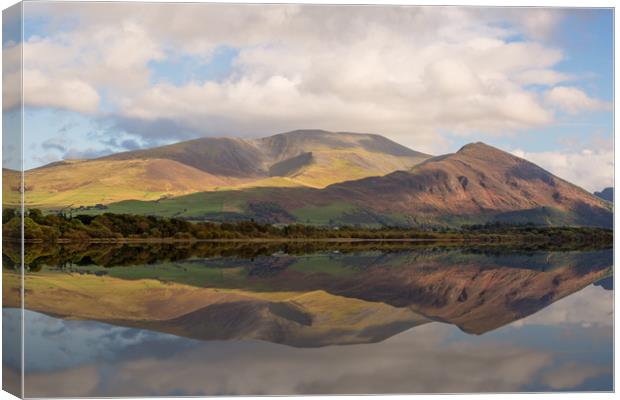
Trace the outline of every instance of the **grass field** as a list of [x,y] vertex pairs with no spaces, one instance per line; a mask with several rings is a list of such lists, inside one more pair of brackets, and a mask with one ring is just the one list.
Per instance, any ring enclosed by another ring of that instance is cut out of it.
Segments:
[[355,211],[356,207],[351,204],[343,202],[335,202],[326,206],[318,207],[304,207],[296,209],[291,213],[301,222],[321,225],[327,225],[343,216],[346,213]]
[[172,217],[199,218],[214,214],[228,212],[243,212],[245,202],[242,196],[242,192],[236,192],[240,195],[235,196],[228,192],[202,192],[188,195],[154,201],[148,201],[128,200],[110,204],[106,209],[91,209],[83,211],[79,211],[80,214],[99,214],[104,212],[149,215]]
[[[122,214],[152,215],[166,217],[177,217],[199,220],[208,219],[217,220],[242,218],[246,219],[258,218],[248,206],[250,202],[268,202],[274,196],[284,196],[279,192],[275,192],[278,188],[263,187],[244,190],[204,192],[152,201],[128,200],[109,204],[106,208],[92,208],[84,210],[76,210],[80,214],[94,215],[108,212]],[[302,207],[291,210],[291,215],[300,223],[306,223],[316,225],[343,224],[347,215],[354,222],[357,207],[348,203],[337,201],[326,206],[308,207]]]

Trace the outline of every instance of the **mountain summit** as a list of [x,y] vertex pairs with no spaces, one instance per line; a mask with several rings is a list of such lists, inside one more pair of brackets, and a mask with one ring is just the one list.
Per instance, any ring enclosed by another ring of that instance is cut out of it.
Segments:
[[414,165],[430,156],[410,149],[379,135],[336,132],[331,132],[320,130],[297,130],[258,139],[224,138],[203,138],[156,148],[126,152],[104,157],[109,160],[152,159],[170,159],[182,163],[211,174],[242,178],[265,177],[270,176],[270,170],[275,164],[289,160],[294,160],[306,155],[304,163],[291,163],[298,166],[297,170],[291,171],[283,176],[299,177],[298,170],[305,166],[313,164],[325,167],[335,162],[343,168],[349,167],[349,171],[332,171],[341,174],[351,174],[351,168],[358,170],[360,176],[368,176],[366,171],[387,173],[403,167]]
[[86,206],[130,199],[151,200],[197,192],[262,187],[304,187],[321,188],[334,183],[386,174],[398,170],[407,169],[431,157],[400,145],[382,136],[371,134],[339,133],[317,130],[299,130],[258,139],[227,138],[202,138],[154,148],[119,153],[91,160],[55,163],[26,172],[27,194],[26,199],[34,207],[63,207],[71,204]]

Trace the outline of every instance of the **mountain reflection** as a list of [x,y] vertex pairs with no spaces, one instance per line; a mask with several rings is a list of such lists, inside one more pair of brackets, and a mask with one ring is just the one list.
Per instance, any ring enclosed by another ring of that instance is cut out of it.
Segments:
[[[611,249],[552,250],[531,248],[463,247],[438,243],[299,243],[202,243],[182,245],[116,245],[27,246],[25,254],[25,395],[29,397],[81,397],[166,395],[407,393],[511,391],[612,390],[613,253]],[[18,376],[21,357],[18,346],[9,346],[19,338],[19,250],[5,245],[3,256],[3,333],[6,338],[2,370],[7,378]]]
[[[518,322],[481,336],[468,335],[448,324],[430,323],[398,334],[379,343],[315,348],[299,348],[255,340],[206,342],[151,331],[117,326],[98,322],[60,319],[26,310],[25,388],[27,397],[91,397],[165,395],[212,395],[393,393],[555,391],[612,391],[613,293],[591,285]],[[18,310],[4,309],[4,319],[11,318]],[[16,348],[4,351],[17,360],[19,353]],[[5,375],[16,374],[10,364],[4,371]]]
[[[91,320],[122,326],[156,331],[199,340],[233,340],[256,339],[298,347],[316,347],[379,342],[411,328],[437,321],[451,324],[470,334],[483,334],[530,315],[595,282],[605,288],[612,274],[612,250],[550,251],[490,248],[460,248],[431,244],[424,245],[372,243],[204,244],[183,247],[168,245],[107,245],[45,248],[31,245],[26,250],[25,304],[27,309],[63,318]],[[17,307],[20,301],[14,294],[20,281],[12,270],[15,258],[8,247],[3,255],[5,283],[4,290],[5,306]]]

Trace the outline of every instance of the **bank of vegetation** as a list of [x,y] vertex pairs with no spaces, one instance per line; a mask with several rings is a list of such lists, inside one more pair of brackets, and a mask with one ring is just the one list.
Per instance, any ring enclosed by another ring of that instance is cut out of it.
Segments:
[[[576,247],[602,247],[611,246],[613,242],[613,231],[605,229],[582,227],[555,227],[498,223],[462,226],[458,228],[432,227],[419,228],[391,227],[372,228],[361,226],[322,227],[300,224],[276,225],[247,221],[240,221],[228,223],[198,222],[194,223],[181,219],[138,215],[106,213],[99,215],[84,215],[70,216],[59,214],[44,214],[38,209],[29,209],[24,216],[24,238],[30,242],[54,242],[175,241],[223,240],[322,240],[326,239],[413,240],[427,240],[536,243],[548,245]],[[11,209],[4,209],[3,214],[3,237],[9,240],[19,240],[21,236],[21,216]]]

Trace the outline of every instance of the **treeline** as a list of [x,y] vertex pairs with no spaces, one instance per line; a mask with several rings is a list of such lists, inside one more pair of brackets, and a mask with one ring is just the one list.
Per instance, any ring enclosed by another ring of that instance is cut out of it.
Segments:
[[[70,216],[55,214],[44,215],[39,209],[29,209],[24,217],[24,238],[33,241],[47,241],[54,242],[60,239],[75,241],[105,239],[166,239],[189,240],[237,239],[302,238],[318,239],[325,238],[412,239],[432,239],[438,237],[437,233],[418,230],[387,227],[374,229],[361,227],[345,226],[334,228],[319,227],[300,224],[293,224],[280,226],[252,221],[240,221],[228,223],[197,222],[193,223],[182,219],[138,215],[106,213],[95,216],[87,215]],[[16,239],[21,237],[21,217],[13,210],[6,208],[3,212],[3,237]]]
[[[439,240],[475,240],[488,243],[527,242],[556,246],[603,247],[613,245],[613,231],[604,229],[581,227],[555,227],[537,226],[532,224],[518,225],[503,223],[494,223],[464,226],[456,229],[445,228],[432,230],[417,228],[389,227],[371,228],[358,226],[322,227],[299,224],[284,225],[280,226],[252,221],[243,221],[218,223],[208,222],[191,222],[181,219],[138,215],[106,213],[95,216],[87,215],[68,216],[61,214],[43,214],[39,209],[29,209],[24,216],[24,238],[32,242],[82,241],[149,240],[287,239],[416,239]],[[4,238],[15,240],[21,238],[21,217],[14,209],[4,209],[2,217]]]
[[552,248],[558,250],[567,249],[591,249],[604,248],[613,246],[613,230],[601,228],[587,227],[566,227],[546,226],[536,225],[531,223],[523,224],[516,224],[504,222],[491,222],[485,224],[467,225],[461,226],[461,232],[465,235],[475,235],[479,236],[500,235],[510,242],[509,238],[514,238],[514,241],[523,243],[523,245],[533,249],[539,249]]

